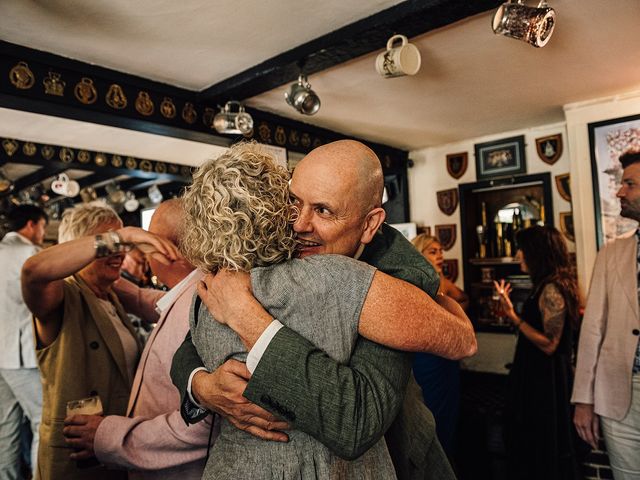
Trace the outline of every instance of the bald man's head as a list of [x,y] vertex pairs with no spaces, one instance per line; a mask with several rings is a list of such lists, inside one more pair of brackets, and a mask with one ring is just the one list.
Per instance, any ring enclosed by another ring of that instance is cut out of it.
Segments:
[[320,146],[309,153],[297,166],[296,170],[302,167],[316,168],[324,166],[334,172],[336,179],[345,183],[346,190],[350,193],[350,200],[357,204],[363,213],[368,212],[374,208],[381,207],[384,184],[384,179],[381,164],[375,152],[361,142],[350,140],[341,140]]
[[363,246],[370,242],[385,217],[385,213],[381,206],[383,183],[382,169],[379,160],[373,151],[359,141],[343,140],[324,145],[313,150],[295,167],[290,186],[291,196],[301,212],[294,226],[301,244],[301,256],[323,253],[329,253],[356,256]]
[[[182,207],[181,200],[175,198],[163,202],[157,207],[150,221],[149,232],[165,237],[173,243],[178,245],[184,212]],[[149,264],[152,271],[162,283],[172,288],[190,273],[195,268],[183,258],[171,263],[171,265],[165,265],[149,257]]]

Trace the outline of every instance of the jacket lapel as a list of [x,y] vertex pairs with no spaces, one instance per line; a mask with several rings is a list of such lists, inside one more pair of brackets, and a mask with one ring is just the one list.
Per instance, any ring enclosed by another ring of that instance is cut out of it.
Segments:
[[638,318],[639,309],[638,302],[638,284],[637,251],[637,240],[636,235],[627,238],[616,240],[619,247],[615,249],[616,254],[615,263],[617,265],[616,272],[620,284],[636,318]]
[[[84,299],[88,306],[96,326],[104,342],[112,356],[124,380],[126,385],[130,385],[131,381],[126,366],[124,351],[117,332],[114,327],[110,318],[99,304],[95,295],[82,279],[78,276],[74,275],[75,280],[78,282]],[[124,325],[133,333],[136,340],[136,344],[140,345],[129,322],[123,320]],[[121,317],[121,312],[125,312],[117,300],[115,300],[116,309]],[[114,301],[115,294],[110,293],[111,301]]]

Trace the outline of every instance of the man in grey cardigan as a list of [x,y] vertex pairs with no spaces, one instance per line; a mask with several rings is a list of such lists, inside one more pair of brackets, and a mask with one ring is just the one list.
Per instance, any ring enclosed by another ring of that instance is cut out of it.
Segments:
[[[197,421],[209,409],[224,415],[238,427],[268,440],[286,440],[286,435],[276,430],[283,425],[259,406],[285,419],[295,428],[314,436],[342,458],[357,458],[389,430],[386,439],[399,479],[454,478],[451,468],[436,438],[433,418],[421,401],[419,390],[413,379],[410,383],[411,355],[389,349],[360,338],[348,365],[340,365],[295,332],[273,320],[249,292],[213,288],[228,315],[243,317],[241,337],[251,336],[257,340],[249,354],[247,367],[231,360],[212,373],[196,369],[202,365],[188,337],[176,354],[172,368],[173,380],[183,396],[183,416],[187,422]],[[386,225],[365,245],[362,234],[374,224],[382,225],[385,212],[380,208],[383,178],[379,161],[373,152],[360,142],[340,141],[320,147],[312,152],[297,166],[291,185],[292,197],[300,209],[300,216],[294,227],[302,243],[301,255],[334,253],[360,258],[385,272],[414,283],[433,296],[437,292],[438,278],[431,266],[401,235]]]

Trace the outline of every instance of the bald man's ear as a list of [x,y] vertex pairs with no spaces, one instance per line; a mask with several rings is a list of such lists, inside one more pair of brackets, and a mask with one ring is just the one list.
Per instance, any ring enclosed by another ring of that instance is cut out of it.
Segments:
[[360,242],[365,245],[371,242],[375,234],[378,230],[384,221],[386,217],[386,213],[383,208],[378,207],[370,211],[365,218],[365,228],[361,237]]

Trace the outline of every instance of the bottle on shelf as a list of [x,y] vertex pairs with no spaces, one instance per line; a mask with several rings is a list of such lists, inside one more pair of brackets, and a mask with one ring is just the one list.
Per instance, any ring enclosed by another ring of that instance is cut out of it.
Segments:
[[495,257],[502,257],[505,255],[504,252],[503,229],[503,224],[499,222],[495,222]]
[[487,222],[486,203],[482,201],[481,208],[481,225],[476,225],[476,232],[478,240],[478,258],[486,258],[487,254]]
[[544,226],[545,224],[545,208],[543,204],[541,204],[540,209],[540,218],[538,222],[536,223],[540,226]]

